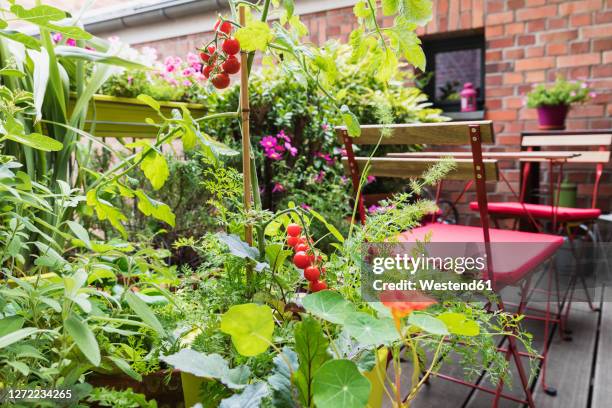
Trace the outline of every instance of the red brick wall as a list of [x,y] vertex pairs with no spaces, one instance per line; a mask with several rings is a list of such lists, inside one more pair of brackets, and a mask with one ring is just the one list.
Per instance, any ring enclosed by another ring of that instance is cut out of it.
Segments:
[[[499,148],[517,149],[521,131],[537,129],[536,110],[523,107],[523,98],[533,84],[554,80],[558,73],[571,80],[576,79],[588,80],[598,95],[595,100],[571,110],[567,121],[568,129],[612,128],[612,7],[607,0],[562,1],[558,0],[434,0],[434,19],[418,33],[423,36],[452,35],[452,31],[484,30],[486,41],[485,67],[486,117],[494,121]],[[350,7],[301,16],[310,31],[309,41],[319,44],[333,38],[346,41],[356,22]],[[191,35],[183,37],[143,44],[158,47],[161,55],[184,55],[201,43],[205,35]],[[587,168],[573,174],[571,178],[581,181],[580,192],[583,205],[588,205],[593,172]],[[599,206],[605,210],[611,209],[612,186],[609,165],[601,186]],[[515,165],[504,164],[506,177],[513,182],[513,188],[518,188],[519,172]],[[492,199],[508,199],[508,187],[500,183]],[[383,25],[392,23],[385,18]]]

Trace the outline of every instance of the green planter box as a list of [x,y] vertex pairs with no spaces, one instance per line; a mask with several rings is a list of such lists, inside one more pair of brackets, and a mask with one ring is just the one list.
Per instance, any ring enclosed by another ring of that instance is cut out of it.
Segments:
[[[103,95],[94,95],[89,107],[86,121],[86,125],[84,130],[98,137],[121,138],[155,138],[157,134],[157,128],[144,122],[147,117],[159,121],[156,112],[146,104],[134,98],[126,98]],[[201,104],[193,104],[178,102],[160,102],[164,115],[170,116],[172,109],[181,109],[181,105],[188,108],[194,118],[204,116],[206,112],[205,106]],[[71,110],[76,100],[72,99],[69,108]]]

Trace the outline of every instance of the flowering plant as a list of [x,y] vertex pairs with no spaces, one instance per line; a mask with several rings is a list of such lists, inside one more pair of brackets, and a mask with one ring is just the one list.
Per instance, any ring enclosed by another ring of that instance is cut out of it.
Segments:
[[581,103],[586,101],[590,98],[594,98],[596,95],[589,87],[588,83],[579,81],[569,82],[562,77],[558,77],[553,85],[548,87],[544,84],[540,84],[534,87],[532,91],[527,94],[527,106],[531,108],[536,108],[542,106],[547,106],[570,105],[574,103]]

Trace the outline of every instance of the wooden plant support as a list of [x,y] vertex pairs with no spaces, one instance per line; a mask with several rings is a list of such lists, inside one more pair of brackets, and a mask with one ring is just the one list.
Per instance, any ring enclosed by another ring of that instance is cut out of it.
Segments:
[[[248,56],[246,52],[241,51],[241,71],[240,94],[240,102],[242,125],[242,149],[243,153],[242,157],[243,165],[243,196],[245,212],[249,212],[251,205],[252,192],[251,177],[251,167],[250,163],[251,151],[249,119],[250,119],[249,96],[249,89],[248,84],[249,80],[248,65]],[[252,226],[248,224],[245,227],[245,240],[251,247],[253,244],[253,233]],[[246,11],[245,6],[240,6],[239,11],[239,19],[241,26],[245,26],[246,22]]]

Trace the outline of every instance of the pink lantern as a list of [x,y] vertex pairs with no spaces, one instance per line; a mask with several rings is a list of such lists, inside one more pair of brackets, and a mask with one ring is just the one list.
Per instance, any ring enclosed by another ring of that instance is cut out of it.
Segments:
[[477,92],[473,88],[473,84],[470,82],[464,84],[464,89],[460,92],[461,102],[461,112],[469,112],[476,111],[477,109],[476,96]]

